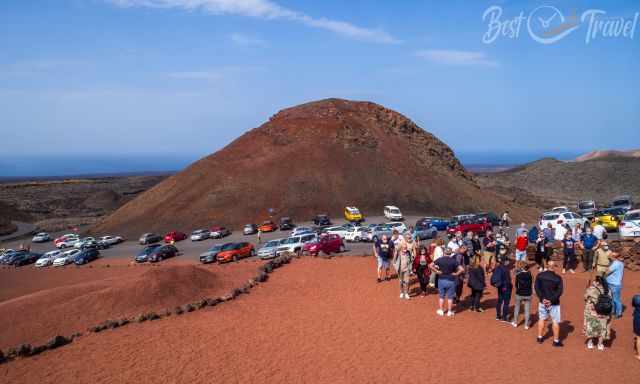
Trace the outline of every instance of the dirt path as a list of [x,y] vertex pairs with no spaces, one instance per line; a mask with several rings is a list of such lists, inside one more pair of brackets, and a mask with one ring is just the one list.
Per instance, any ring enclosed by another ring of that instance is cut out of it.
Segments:
[[[396,281],[375,284],[372,258],[343,258],[328,260],[305,258],[272,273],[269,281],[231,303],[185,315],[87,336],[62,349],[0,366],[0,381],[8,383],[153,383],[240,383],[259,382],[276,383],[447,382],[456,383],[480,379],[483,384],[508,382],[529,383],[634,383],[640,375],[640,363],[632,357],[632,332],[630,311],[613,325],[616,335],[612,347],[603,352],[585,350],[582,334],[582,296],[585,280],[583,275],[567,276],[563,302],[565,348],[553,349],[549,340],[542,345],[536,344],[534,330],[515,329],[509,325],[496,322],[492,310],[480,314],[462,311],[454,319],[436,317],[435,311],[436,296],[399,301]],[[628,303],[632,294],[638,291],[640,273],[626,273],[623,300]],[[493,304],[495,296],[492,291],[483,298],[486,305]]]

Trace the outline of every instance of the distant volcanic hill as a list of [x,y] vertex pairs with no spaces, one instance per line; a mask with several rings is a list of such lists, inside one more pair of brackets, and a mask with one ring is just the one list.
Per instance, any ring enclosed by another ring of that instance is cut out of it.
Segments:
[[599,150],[590,152],[582,155],[576,158],[575,161],[581,162],[598,158],[623,157],[640,158],[640,148],[635,150],[628,150],[624,151],[618,150]]
[[326,212],[341,217],[345,205],[356,205],[366,214],[382,215],[383,205],[396,204],[406,213],[437,214],[444,215],[482,210],[502,211],[510,206],[502,197],[481,190],[448,146],[401,114],[370,102],[359,102],[336,99],[326,99],[282,110],[261,126],[246,133],[221,150],[196,162],[177,174],[167,179],[123,206],[94,228],[92,232],[119,232],[131,236],[147,231],[188,230],[217,223],[234,227],[268,218],[268,209],[273,208],[274,217],[290,216],[299,221],[308,221],[316,213]]

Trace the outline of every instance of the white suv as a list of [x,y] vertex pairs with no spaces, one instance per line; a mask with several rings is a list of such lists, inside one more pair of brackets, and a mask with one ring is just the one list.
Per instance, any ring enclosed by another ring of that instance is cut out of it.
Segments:
[[539,222],[540,228],[547,228],[549,222],[554,229],[559,225],[563,226],[567,224],[572,228],[575,228],[576,224],[579,224],[584,227],[585,223],[589,221],[578,214],[573,212],[555,212],[547,212],[543,214]]
[[276,252],[276,257],[286,252],[292,253],[301,254],[304,244],[317,240],[317,236],[314,232],[309,234],[305,234],[298,236],[293,236],[286,239],[281,243]]
[[392,221],[396,221],[403,220],[403,216],[399,208],[395,206],[385,206],[384,209],[384,215],[386,219]]
[[624,217],[622,222],[620,223],[619,228],[620,237],[623,238],[640,237],[640,210],[633,210],[627,212]]

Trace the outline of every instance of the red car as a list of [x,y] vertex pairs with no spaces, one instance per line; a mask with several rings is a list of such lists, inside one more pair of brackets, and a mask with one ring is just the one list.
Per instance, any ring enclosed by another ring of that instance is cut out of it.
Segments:
[[336,234],[326,234],[321,236],[317,241],[311,242],[304,244],[303,249],[303,254],[307,254],[315,256],[322,252],[328,255],[332,253],[339,253],[345,250],[344,242],[340,236]]
[[268,232],[272,232],[277,230],[278,228],[278,226],[272,221],[266,221],[258,227],[259,231],[264,233]]
[[239,243],[233,243],[225,244],[217,255],[216,257],[219,263],[221,263],[233,261],[237,261],[242,258],[251,257],[255,256],[255,250],[252,244],[245,242]]
[[171,231],[164,236],[164,242],[167,243],[176,242],[187,239],[187,234],[177,231]]
[[455,235],[456,232],[460,231],[464,235],[470,231],[476,234],[483,235],[487,232],[485,231],[492,229],[492,225],[487,219],[486,217],[473,217],[473,218],[462,220],[449,226],[446,232],[450,235]]

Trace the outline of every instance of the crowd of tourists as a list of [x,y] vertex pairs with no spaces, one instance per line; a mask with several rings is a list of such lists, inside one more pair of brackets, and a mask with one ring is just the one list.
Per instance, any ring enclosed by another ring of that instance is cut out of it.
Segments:
[[[465,308],[474,312],[484,312],[482,298],[489,285],[495,290],[497,297],[495,308],[497,321],[508,323],[517,328],[522,324],[525,330],[532,327],[532,302],[537,298],[537,342],[542,344],[545,340],[546,327],[550,322],[554,347],[563,347],[560,330],[562,322],[560,301],[564,291],[563,274],[575,273],[578,266],[578,254],[582,255],[582,270],[590,279],[584,294],[584,318],[583,331],[588,349],[604,350],[606,342],[610,340],[612,320],[621,318],[625,308],[621,299],[624,265],[622,258],[610,249],[605,234],[597,228],[534,227],[528,228],[524,223],[515,229],[515,240],[511,241],[504,226],[495,231],[489,230],[482,238],[471,232],[464,234],[458,232],[449,239],[439,238],[426,244],[409,232],[402,234],[396,231],[390,236],[383,235],[372,247],[377,261],[377,283],[398,277],[401,299],[410,300],[412,276],[416,276],[418,284],[416,296],[426,296],[433,292],[438,294],[437,316],[453,317],[456,311]],[[640,294],[632,299],[634,332],[636,336],[636,357],[640,360]],[[534,249],[534,264],[529,263],[528,252],[530,244]],[[562,262],[557,262],[553,256],[557,252],[562,254]],[[462,298],[465,282],[468,288],[468,295]],[[514,298],[513,314],[510,309],[512,294]]]

